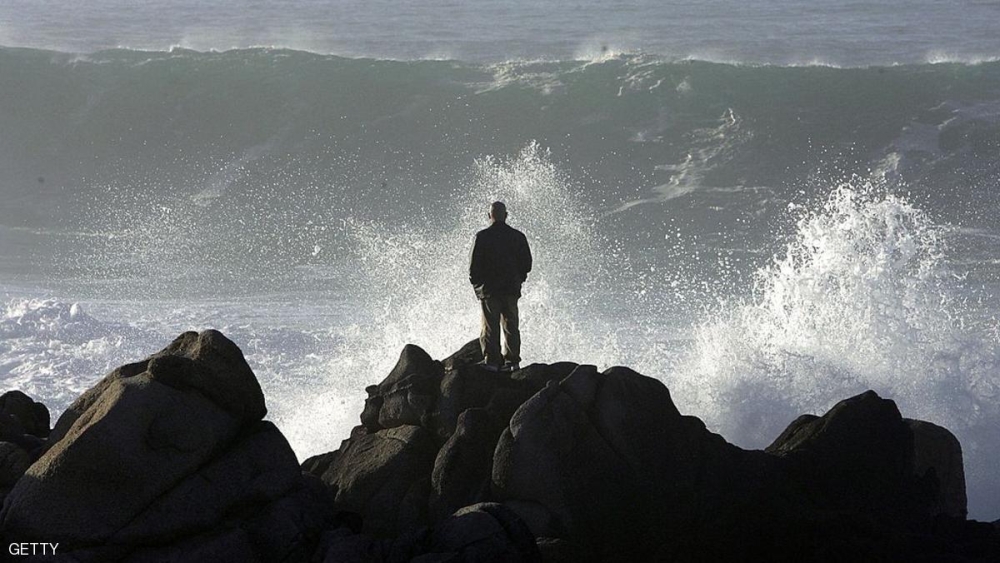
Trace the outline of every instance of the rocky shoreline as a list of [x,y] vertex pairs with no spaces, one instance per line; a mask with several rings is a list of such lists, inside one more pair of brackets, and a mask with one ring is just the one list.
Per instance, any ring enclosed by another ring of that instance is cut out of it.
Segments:
[[405,346],[394,369],[380,384],[370,386],[359,424],[337,450],[299,462],[279,429],[267,420],[264,393],[238,347],[219,332],[186,333],[146,360],[119,367],[78,398],[50,429],[49,410],[19,391],[0,396],[0,524],[5,556],[17,560],[84,562],[291,562],[862,561],[1000,561],[1000,525],[967,520],[961,445],[946,428],[902,417],[894,403],[870,391],[844,400],[821,416],[801,415],[765,450],[742,450],[707,430],[700,419],[679,413],[663,383],[620,366],[604,370],[572,363],[534,364],[506,375],[481,370],[478,343],[471,342],[441,362],[414,345]]

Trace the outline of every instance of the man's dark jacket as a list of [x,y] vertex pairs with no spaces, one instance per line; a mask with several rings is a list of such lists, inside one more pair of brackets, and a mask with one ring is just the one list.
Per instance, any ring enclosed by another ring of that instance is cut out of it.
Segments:
[[519,231],[502,222],[494,222],[491,226],[478,232],[476,235],[470,262],[470,280],[473,285],[477,295],[481,299],[492,296],[511,295],[521,297],[521,287],[532,267],[532,257],[525,235]]

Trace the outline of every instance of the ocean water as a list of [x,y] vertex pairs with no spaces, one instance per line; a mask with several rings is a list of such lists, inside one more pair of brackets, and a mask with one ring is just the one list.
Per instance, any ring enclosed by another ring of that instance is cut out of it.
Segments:
[[110,369],[153,353],[184,329],[220,328],[242,347],[264,388],[270,412],[301,458],[336,448],[358,420],[365,386],[383,379],[405,343],[416,343],[440,359],[478,335],[478,310],[465,273],[472,234],[484,225],[488,202],[506,200],[511,223],[527,233],[537,260],[521,299],[525,360],[569,360],[601,366],[625,364],[667,383],[678,406],[741,447],[765,447],[798,413],[821,413],[842,399],[870,388],[896,401],[904,415],[943,424],[963,441],[972,517],[993,520],[1000,516],[1000,436],[1000,224],[1000,4],[993,2],[796,2],[611,3],[431,2],[401,6],[384,2],[137,2],[43,3],[8,0],[0,7],[0,388],[24,390],[59,412]]

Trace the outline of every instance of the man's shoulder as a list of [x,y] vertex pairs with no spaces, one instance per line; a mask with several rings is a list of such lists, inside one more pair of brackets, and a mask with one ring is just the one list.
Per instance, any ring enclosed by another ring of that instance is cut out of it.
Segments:
[[524,236],[522,232],[514,227],[507,223],[503,223],[494,225],[498,231],[504,231],[508,234],[513,234],[517,236]]
[[514,237],[527,240],[524,233],[517,229],[505,223],[495,223],[480,230],[476,233],[474,238],[478,240],[484,238],[491,238],[498,237],[501,239],[508,239]]

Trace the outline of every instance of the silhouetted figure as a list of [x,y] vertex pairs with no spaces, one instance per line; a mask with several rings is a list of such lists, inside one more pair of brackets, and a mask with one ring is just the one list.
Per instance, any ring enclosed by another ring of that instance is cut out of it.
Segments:
[[[524,234],[506,224],[507,210],[503,202],[495,202],[490,205],[489,216],[492,225],[476,234],[470,262],[470,280],[480,301],[482,314],[482,327],[480,339],[485,367],[493,372],[502,369],[518,370],[520,361],[520,336],[518,324],[518,300],[521,295],[521,287],[532,267],[532,258],[528,243]],[[501,356],[500,329],[504,333],[505,349]]]

